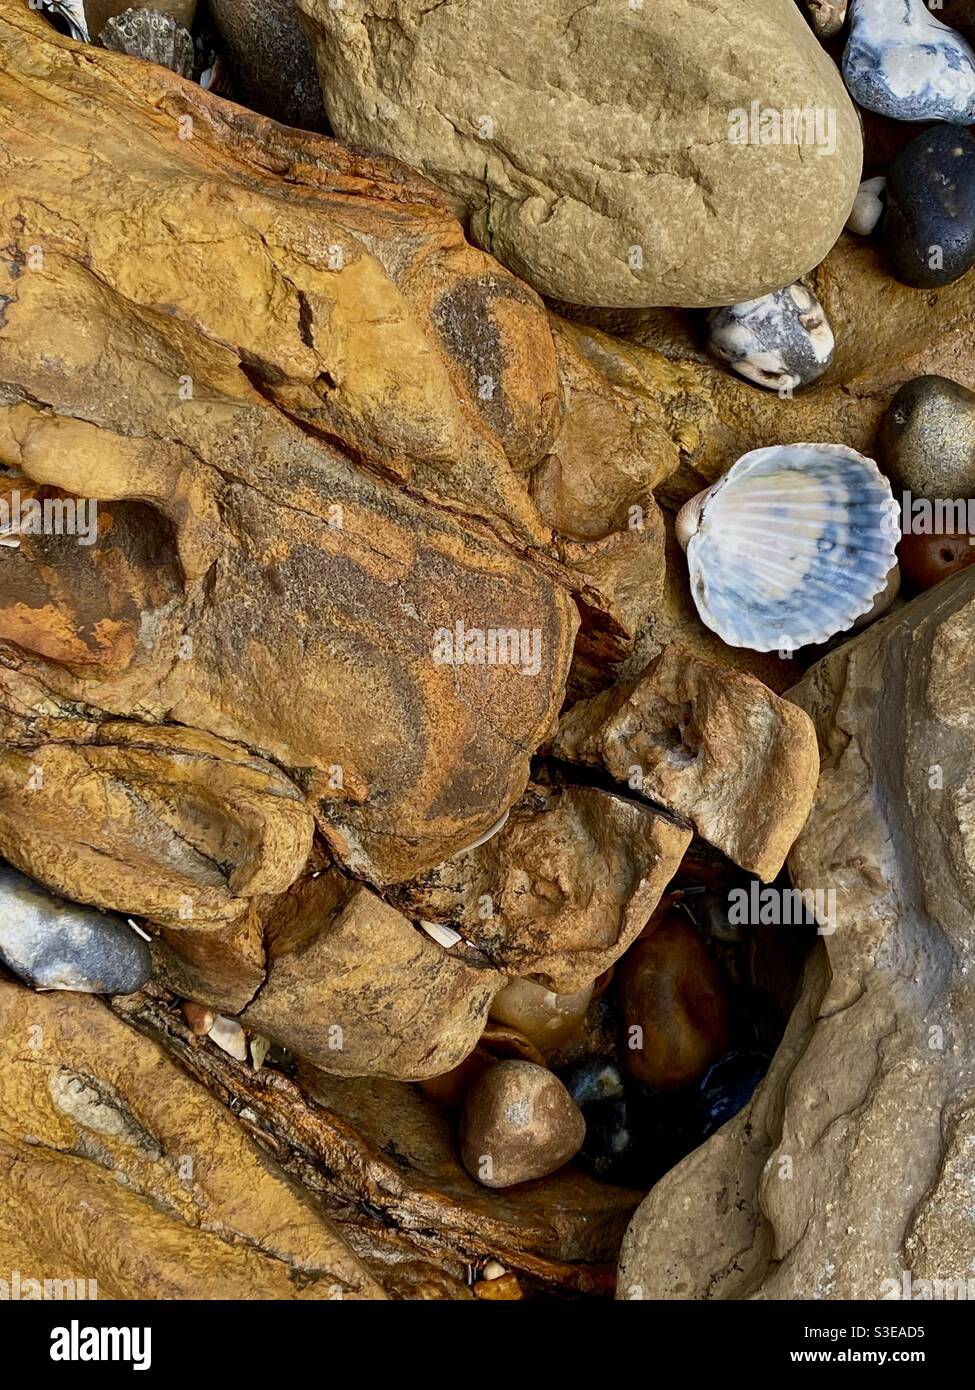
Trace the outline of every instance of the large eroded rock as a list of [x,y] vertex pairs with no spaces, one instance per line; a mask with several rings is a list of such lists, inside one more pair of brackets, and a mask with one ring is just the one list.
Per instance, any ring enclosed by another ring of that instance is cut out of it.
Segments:
[[933,1296],[920,1281],[971,1279],[975,1250],[971,1205],[972,1144],[975,1131],[975,1004],[970,963],[975,945],[975,710],[975,577],[970,572],[937,587],[815,666],[790,694],[817,722],[823,765],[815,806],[788,861],[799,888],[835,892],[835,932],[818,943],[808,964],[802,995],[768,1075],[748,1107],[663,1179],[639,1208],[623,1244],[618,1296],[654,1298],[875,1298],[900,1296],[908,1272],[917,1297]]
[[[745,23],[737,0],[651,0],[638,7],[612,0],[579,5],[576,0],[472,0],[446,5],[417,0],[299,0],[316,42],[316,57],[330,123],[341,137],[406,160],[430,176],[469,218],[474,239],[539,291],[573,303],[616,306],[729,304],[781,288],[821,262],[841,231],[857,190],[863,156],[857,115],[834,65],[811,34],[793,0],[752,0]],[[819,143],[731,141],[733,112],[751,113],[753,103],[778,113],[797,108],[829,119]]]

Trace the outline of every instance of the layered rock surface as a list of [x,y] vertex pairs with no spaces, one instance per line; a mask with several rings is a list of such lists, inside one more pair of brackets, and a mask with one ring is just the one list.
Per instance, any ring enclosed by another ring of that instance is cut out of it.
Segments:
[[975,630],[975,579],[969,572],[936,588],[813,667],[790,695],[816,720],[824,767],[812,813],[790,856],[790,872],[799,889],[835,891],[835,932],[824,936],[809,960],[801,997],[768,1076],[749,1105],[705,1145],[664,1177],[641,1206],[623,1243],[618,1296],[644,1298],[898,1298],[906,1270],[923,1298],[922,1280],[970,1280],[975,1250],[969,1177],[975,1075],[971,970],[975,913],[975,835],[971,697]]

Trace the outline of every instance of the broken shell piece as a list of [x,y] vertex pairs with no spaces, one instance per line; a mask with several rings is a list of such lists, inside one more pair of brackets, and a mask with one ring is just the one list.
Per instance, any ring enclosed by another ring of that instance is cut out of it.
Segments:
[[237,1060],[246,1062],[248,1054],[247,1040],[245,1032],[239,1023],[223,1016],[217,1016],[208,1034],[211,1040],[219,1047]]
[[791,390],[810,383],[822,374],[831,361],[835,344],[833,334],[820,303],[805,286],[798,282],[783,289],[752,300],[710,311],[708,349],[714,356],[728,363],[735,372],[757,385],[774,390]]
[[250,1056],[253,1069],[258,1072],[263,1065],[271,1046],[270,1040],[260,1035],[253,1035],[250,1040]]
[[41,8],[49,14],[56,16],[64,22],[70,37],[80,42],[89,43],[90,38],[83,0],[41,0]]
[[883,213],[886,184],[886,177],[882,175],[861,181],[851,212],[845,225],[848,231],[860,236],[868,236],[874,231]]
[[677,536],[687,554],[691,591],[701,619],[729,645],[786,654],[850,629],[857,618],[870,610],[896,560],[900,516],[889,486],[874,461],[843,445],[800,443],[759,449],[743,455],[718,482],[689,501],[677,516]]
[[428,921],[422,920],[418,923],[428,935],[445,949],[449,949],[458,943],[461,939],[460,933],[445,925]]
[[192,77],[195,65],[195,47],[191,34],[170,15],[155,10],[143,9],[131,9],[109,20],[97,39],[101,46],[166,67],[184,77]]

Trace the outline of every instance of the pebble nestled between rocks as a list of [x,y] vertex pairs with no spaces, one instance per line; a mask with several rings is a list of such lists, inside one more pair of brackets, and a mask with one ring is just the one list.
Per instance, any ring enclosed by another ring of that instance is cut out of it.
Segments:
[[926,590],[975,562],[975,533],[960,531],[947,534],[923,535],[919,534],[904,536],[900,546],[900,563],[904,575],[917,589]]
[[888,208],[882,233],[894,276],[905,284],[923,288],[940,287],[961,278],[975,263],[975,140],[966,128],[954,124],[926,130],[901,150],[890,164],[887,179]]
[[754,300],[710,311],[708,350],[746,379],[772,390],[791,390],[814,381],[827,369],[834,351],[834,337],[824,312],[815,297],[799,282]]
[[881,462],[896,491],[910,491],[915,497],[957,499],[975,497],[975,392],[948,378],[936,375],[915,377],[901,386],[892,399],[881,421],[878,437]]
[[100,994],[130,994],[142,988],[151,976],[151,957],[146,944],[121,918],[63,900],[8,865],[0,863],[0,961],[32,987],[39,990],[61,990]]
[[874,231],[883,215],[885,198],[886,180],[885,176],[876,176],[861,182],[854,204],[846,225],[846,230],[860,236],[868,236]]
[[722,1052],[727,1044],[727,1008],[724,989],[717,967],[697,931],[681,914],[671,913],[649,937],[640,941],[625,957],[620,974],[620,997],[623,1025],[622,1055],[629,1073],[637,1079],[660,1089],[681,1087],[695,1081]]
[[491,1018],[518,1030],[542,1051],[551,1050],[560,1045],[577,1032],[586,1014],[592,995],[592,986],[570,995],[557,994],[531,981],[514,978],[494,999],[490,1012]]
[[934,17],[921,0],[852,0],[850,36],[843,56],[842,71],[848,90],[860,107],[903,121],[975,121],[975,54],[962,36]]
[[577,1153],[585,1137],[585,1120],[561,1081],[546,1069],[528,1061],[501,1061],[473,1084],[466,1098],[461,1124],[461,1153],[467,1172],[488,1188],[503,1188],[546,1176],[562,1166]]

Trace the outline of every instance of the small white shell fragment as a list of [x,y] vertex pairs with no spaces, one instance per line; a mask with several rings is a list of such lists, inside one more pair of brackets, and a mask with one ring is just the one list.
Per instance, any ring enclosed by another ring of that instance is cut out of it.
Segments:
[[882,175],[870,178],[861,182],[849,217],[845,229],[859,236],[869,236],[875,229],[884,211],[884,197],[886,186],[886,178]]
[[489,1259],[485,1264],[481,1272],[481,1279],[488,1281],[492,1281],[502,1277],[508,1272],[505,1266],[495,1259]]
[[453,929],[443,924],[422,920],[418,923],[426,933],[445,949],[449,949],[461,940],[460,934]]
[[708,350],[746,379],[767,389],[790,391],[816,380],[831,362],[835,344],[834,336],[818,299],[802,284],[798,282],[783,289],[753,300],[709,311]]
[[475,840],[456,853],[466,853],[483,845],[500,832],[509,819],[510,813],[510,807],[503,814],[503,815]]
[[900,535],[899,511],[888,482],[872,460],[841,444],[800,443],[759,449],[743,455],[716,484],[690,501],[677,518],[677,535],[687,554],[691,591],[702,620],[730,646],[788,654],[850,629],[858,617],[869,612],[896,562],[896,545]]
[[260,1071],[271,1045],[270,1040],[260,1035],[255,1034],[250,1039],[250,1056],[253,1070]]
[[237,1060],[246,1062],[248,1053],[246,1034],[240,1024],[223,1016],[217,1016],[208,1034],[209,1038],[219,1047]]

